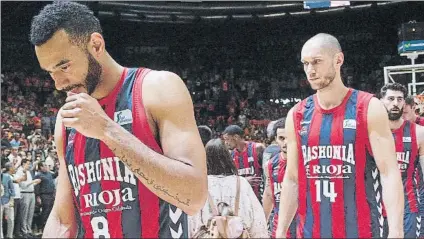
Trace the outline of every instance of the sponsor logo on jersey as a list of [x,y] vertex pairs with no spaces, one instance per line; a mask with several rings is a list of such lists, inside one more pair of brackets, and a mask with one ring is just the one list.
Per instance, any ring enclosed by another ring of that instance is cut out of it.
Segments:
[[129,124],[133,122],[133,119],[131,110],[127,109],[126,110],[120,111],[114,113],[114,121],[118,123],[120,125],[124,125]]
[[411,141],[411,137],[403,137],[403,142],[406,143],[411,143],[412,139]]
[[[100,192],[89,193],[80,195],[81,188],[86,185],[97,182],[114,181],[121,182],[133,185],[137,185],[136,178],[134,174],[130,170],[130,169],[121,162],[118,157],[107,157],[94,162],[87,162],[76,166],[72,165],[68,165],[68,171],[74,191],[75,196],[80,196],[81,200],[81,204],[80,205],[81,209],[96,207],[100,205],[109,205],[113,207],[110,211],[132,209],[118,206],[123,202],[132,201],[136,200],[133,190],[129,187],[109,190],[104,190]],[[97,213],[98,211],[94,210],[90,213]],[[122,173],[121,169],[124,169]]]
[[346,129],[356,129],[356,120],[352,119],[347,119],[343,121],[343,128]]

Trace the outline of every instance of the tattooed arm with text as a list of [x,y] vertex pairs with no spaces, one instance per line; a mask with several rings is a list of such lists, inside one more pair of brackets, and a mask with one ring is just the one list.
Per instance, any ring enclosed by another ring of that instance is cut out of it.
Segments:
[[180,208],[190,215],[194,214],[203,207],[207,197],[207,186],[206,157],[204,148],[198,132],[194,116],[193,104],[189,93],[183,81],[175,74],[163,71],[152,71],[145,76],[142,88],[142,100],[151,130],[157,137],[163,151],[163,155],[150,148],[107,116],[99,104],[95,99],[84,93],[76,94],[68,93],[67,102],[62,108],[62,115],[64,125],[75,129],[87,137],[99,139],[105,143],[122,162],[126,164],[149,190],[164,200]]

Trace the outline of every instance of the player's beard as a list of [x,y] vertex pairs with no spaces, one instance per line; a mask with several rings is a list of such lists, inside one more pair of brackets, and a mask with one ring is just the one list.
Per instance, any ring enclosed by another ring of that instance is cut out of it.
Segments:
[[327,87],[334,81],[336,74],[335,68],[332,66],[331,65],[327,74],[323,76],[323,81],[316,84],[318,85],[311,87],[315,90],[319,90],[323,89]]
[[402,117],[404,108],[403,106],[401,109],[397,108],[399,109],[397,113],[389,111],[390,110],[387,110],[389,119],[391,121],[395,121],[399,120]]
[[102,67],[93,56],[89,53],[88,54],[88,68],[87,75],[85,81],[87,92],[90,95],[94,92],[98,85],[99,85],[101,77]]
[[86,53],[88,61],[88,65],[87,74],[83,82],[85,83],[73,84],[61,90],[66,91],[70,91],[74,89],[79,87],[84,88],[87,90],[87,94],[91,95],[95,90],[99,84],[101,80],[101,77],[102,67],[92,55],[87,51]]

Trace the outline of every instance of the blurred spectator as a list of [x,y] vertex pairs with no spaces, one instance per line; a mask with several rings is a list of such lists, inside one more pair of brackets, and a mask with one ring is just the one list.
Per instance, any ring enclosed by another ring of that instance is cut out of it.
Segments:
[[36,192],[37,202],[40,203],[41,201],[41,210],[42,208],[41,217],[41,229],[43,229],[53,206],[55,193],[55,188],[54,179],[57,177],[58,173],[52,173],[44,162],[38,162],[38,174],[35,175],[34,179],[39,179],[41,180],[40,184],[35,188],[37,188]]
[[1,228],[0,233],[1,237],[0,238],[4,238],[3,233],[3,218],[6,218],[7,222],[7,231],[6,238],[13,238],[14,216],[14,202],[13,197],[15,196],[15,192],[13,184],[13,180],[11,174],[13,174],[13,165],[10,163],[6,163],[5,168],[5,173],[2,174],[2,179],[1,181],[3,186],[4,192],[1,198],[1,205],[0,222]]
[[22,160],[21,167],[18,168],[16,175],[19,178],[26,175],[27,180],[20,182],[21,194],[22,196],[20,204],[21,209],[22,212],[20,220],[22,224],[21,225],[20,231],[24,237],[33,237],[32,230],[32,224],[34,213],[35,206],[35,202],[34,185],[40,184],[41,180],[36,178],[34,181],[30,170],[30,166],[31,162],[27,159],[24,160]]
[[16,168],[18,168],[21,164],[22,158],[19,156],[18,151],[18,147],[13,147],[11,153],[8,157],[10,163],[12,163],[12,165]]

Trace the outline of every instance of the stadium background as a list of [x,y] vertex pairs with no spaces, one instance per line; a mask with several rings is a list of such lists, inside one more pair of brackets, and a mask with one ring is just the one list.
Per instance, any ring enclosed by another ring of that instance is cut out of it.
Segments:
[[[192,95],[196,110],[197,123],[209,125],[218,135],[227,125],[235,123],[242,125],[247,138],[266,143],[266,126],[268,122],[284,116],[294,103],[312,93],[307,83],[300,60],[300,50],[305,40],[319,32],[332,33],[339,39],[345,54],[345,63],[343,67],[343,79],[348,86],[374,93],[384,84],[383,66],[410,64],[409,60],[397,54],[398,39],[397,32],[400,24],[413,20],[420,22],[424,21],[424,2],[350,2],[350,6],[337,8],[305,9],[302,2],[193,2],[186,3],[172,2],[86,2],[100,19],[108,51],[121,64],[132,67],[144,66],[153,69],[173,71],[182,77]],[[57,158],[52,134],[57,110],[63,104],[64,94],[54,90],[54,85],[50,77],[40,70],[34,51],[28,40],[31,19],[47,2],[7,2],[1,1],[1,64],[2,168],[13,148],[18,146],[17,157],[32,159],[34,171],[37,160],[49,162],[52,171],[57,171]],[[406,84],[412,80],[410,74],[396,76],[395,81]],[[424,81],[424,73],[417,75],[417,81]],[[423,62],[421,56],[416,63]]]

